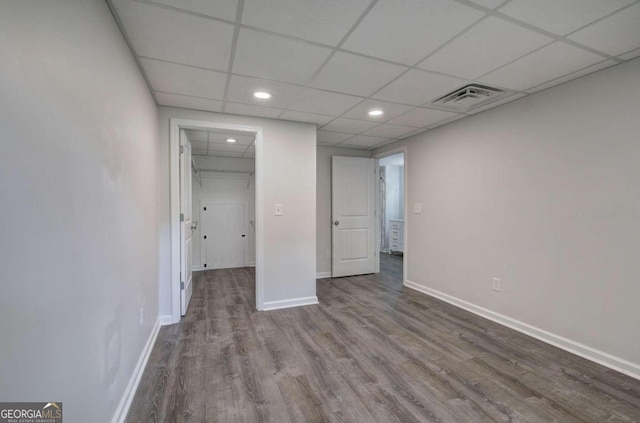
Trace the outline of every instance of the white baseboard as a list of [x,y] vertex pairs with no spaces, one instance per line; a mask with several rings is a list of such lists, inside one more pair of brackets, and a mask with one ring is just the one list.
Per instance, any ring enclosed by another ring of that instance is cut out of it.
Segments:
[[124,423],[132,401],[152,350],[159,332],[161,325],[161,318],[158,318],[152,330],[142,351],[126,388],[114,415],[111,421],[113,423]]
[[192,272],[196,272],[204,270],[205,269],[199,266],[195,266],[193,267],[192,268]]
[[328,278],[332,277],[332,272],[330,271],[328,272],[320,272],[316,273],[316,279]]
[[250,261],[248,267],[254,267],[256,266],[256,262],[254,261]]
[[439,299],[453,305],[500,324],[525,334],[554,346],[604,366],[620,372],[636,379],[640,379],[640,365],[604,352],[533,326],[466,301],[416,283],[405,279],[404,285],[409,288]]
[[160,323],[161,326],[164,326],[172,324],[176,323],[178,323],[173,321],[173,317],[170,315],[160,315],[158,319]]
[[308,297],[304,297],[285,300],[272,301],[268,302],[264,302],[262,310],[264,311],[281,309],[302,306],[309,305],[318,304],[318,300],[317,296],[312,296]]

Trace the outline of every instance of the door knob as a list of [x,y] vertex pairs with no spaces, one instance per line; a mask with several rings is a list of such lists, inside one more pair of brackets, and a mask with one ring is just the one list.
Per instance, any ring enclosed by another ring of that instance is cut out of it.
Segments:
[[335,220],[334,223],[335,226],[338,226],[340,222],[337,220]]

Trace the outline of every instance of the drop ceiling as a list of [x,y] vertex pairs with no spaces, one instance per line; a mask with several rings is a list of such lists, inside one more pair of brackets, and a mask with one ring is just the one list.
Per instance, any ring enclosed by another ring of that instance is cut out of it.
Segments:
[[[185,130],[190,141],[193,155],[244,158],[255,158],[255,135],[250,135],[242,131],[220,130],[212,130],[208,131],[198,130]],[[228,142],[229,138],[236,141],[232,143]]]
[[[108,0],[123,32],[159,105],[251,116],[317,123],[319,145],[361,149],[371,149],[488,109],[621,62],[640,56],[640,0],[268,0]],[[431,102],[473,81],[509,91],[510,96],[462,114],[434,106]],[[271,92],[271,100],[256,100],[252,94],[256,89]],[[385,110],[382,116],[370,117],[367,112],[375,107]],[[252,152],[226,151],[241,157]]]

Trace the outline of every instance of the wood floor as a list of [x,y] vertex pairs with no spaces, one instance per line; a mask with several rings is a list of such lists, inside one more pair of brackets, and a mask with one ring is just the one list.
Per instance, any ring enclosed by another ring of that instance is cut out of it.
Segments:
[[196,273],[193,299],[188,314],[181,323],[162,328],[128,415],[128,422],[517,422],[640,422],[640,382],[401,286],[402,258],[384,255],[381,274],[317,281],[320,305],[266,312],[255,312],[253,269],[214,270]]

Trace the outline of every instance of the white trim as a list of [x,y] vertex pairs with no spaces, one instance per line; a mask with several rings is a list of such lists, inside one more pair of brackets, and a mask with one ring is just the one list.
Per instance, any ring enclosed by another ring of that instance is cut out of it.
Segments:
[[332,277],[332,272],[330,271],[326,271],[328,272],[320,272],[316,273],[316,279],[328,278]]
[[204,271],[205,269],[203,267],[199,266],[193,266],[192,268],[192,272]]
[[118,406],[114,415],[111,421],[113,423],[124,423],[132,401],[135,395],[137,388],[158,335],[161,325],[161,318],[159,317],[153,327],[136,365]]
[[161,326],[172,325],[170,324],[178,323],[173,321],[173,317],[170,315],[163,315],[159,316],[159,321]]
[[256,235],[255,239],[256,245],[256,308],[262,311],[264,299],[264,224],[263,202],[264,198],[263,137],[263,129],[259,127],[202,120],[195,120],[179,118],[170,118],[170,222],[171,244],[171,309],[172,323],[180,322],[180,223],[179,219],[180,207],[179,200],[180,196],[179,171],[179,129],[224,129],[251,132],[255,134],[255,183]]
[[254,261],[250,261],[248,265],[248,267],[254,267],[256,266],[256,262]]
[[319,304],[317,296],[311,296],[309,297],[305,297],[283,300],[264,302],[262,310],[274,310],[295,307],[308,305]]
[[404,280],[404,285],[409,288],[436,298],[517,331],[564,350],[589,360],[627,375],[636,379],[640,379],[640,365],[599,350],[525,323],[474,304],[408,280]]

